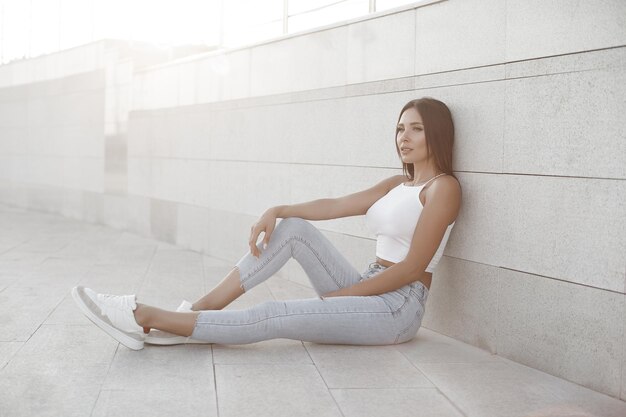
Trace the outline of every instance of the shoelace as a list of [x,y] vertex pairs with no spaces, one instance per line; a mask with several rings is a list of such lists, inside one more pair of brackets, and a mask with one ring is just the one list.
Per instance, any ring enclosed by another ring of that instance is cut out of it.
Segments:
[[111,302],[114,299],[119,297],[118,295],[110,294],[98,294],[98,296],[99,300],[105,304],[107,304]]
[[[111,294],[98,294],[97,296],[99,301],[105,306],[123,310],[127,307],[129,307],[124,298],[121,298],[122,296]],[[120,299],[123,303],[120,309]],[[106,315],[103,311],[101,315]]]

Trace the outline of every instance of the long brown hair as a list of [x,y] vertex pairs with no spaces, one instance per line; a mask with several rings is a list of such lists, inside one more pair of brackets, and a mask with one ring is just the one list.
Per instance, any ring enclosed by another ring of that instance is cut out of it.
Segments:
[[[436,169],[456,178],[452,172],[452,155],[454,140],[454,126],[450,110],[444,103],[431,97],[423,97],[418,99],[412,100],[405,104],[401,111],[396,126],[394,139],[398,156],[402,162],[400,150],[397,143],[397,136],[399,131],[398,124],[403,113],[410,108],[415,108],[418,112],[422,119],[426,141],[426,145],[428,158],[433,156]],[[414,167],[412,163],[403,163],[403,172],[410,180],[414,180]]]

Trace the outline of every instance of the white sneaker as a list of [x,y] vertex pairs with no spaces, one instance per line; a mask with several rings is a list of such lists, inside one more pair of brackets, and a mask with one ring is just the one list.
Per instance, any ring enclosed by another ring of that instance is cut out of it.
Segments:
[[133,311],[137,308],[135,299],[135,295],[126,295],[122,296],[97,293],[91,289],[80,286],[72,288],[72,297],[80,309],[87,318],[120,343],[129,348],[135,350],[143,349],[145,336],[142,326],[138,325],[134,317]]
[[[146,344],[161,345],[193,344],[208,344],[211,342],[193,339],[189,336],[182,336],[160,330],[151,330],[149,334],[145,336],[144,340]],[[175,310],[178,312],[192,312],[192,303],[185,300],[183,300],[180,306]]]

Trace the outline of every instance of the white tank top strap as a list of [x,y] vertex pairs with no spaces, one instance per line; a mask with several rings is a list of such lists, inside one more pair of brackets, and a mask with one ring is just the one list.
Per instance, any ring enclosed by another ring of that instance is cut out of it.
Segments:
[[440,176],[444,175],[448,175],[446,173],[442,173],[432,178],[423,184],[422,187],[426,185],[427,184]]

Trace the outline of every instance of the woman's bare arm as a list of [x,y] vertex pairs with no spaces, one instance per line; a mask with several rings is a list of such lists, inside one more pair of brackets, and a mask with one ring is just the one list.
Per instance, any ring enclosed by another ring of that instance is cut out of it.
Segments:
[[402,174],[384,179],[369,189],[337,198],[326,198],[293,205],[282,205],[271,208],[278,218],[297,217],[309,220],[326,220],[360,215],[364,215],[371,206],[391,189],[399,184],[406,179]]
[[274,229],[277,218],[298,217],[309,220],[326,220],[365,214],[371,205],[386,194],[390,189],[396,186],[406,178],[402,174],[385,179],[368,189],[338,198],[330,199],[319,199],[300,204],[276,206],[266,210],[256,223],[252,226],[248,243],[250,247],[250,251],[253,256],[259,257],[261,249],[257,246],[257,238],[264,232],[263,247],[268,244]]

